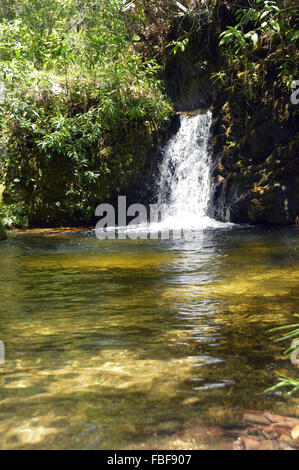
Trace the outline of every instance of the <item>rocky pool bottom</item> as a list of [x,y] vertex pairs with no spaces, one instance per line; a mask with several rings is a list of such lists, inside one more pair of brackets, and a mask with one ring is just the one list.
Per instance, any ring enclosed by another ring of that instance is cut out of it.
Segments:
[[47,230],[9,233],[8,240],[0,243],[0,340],[5,343],[5,363],[0,366],[0,448],[5,449],[173,449],[230,448],[244,425],[242,420],[245,410],[263,410],[287,416],[299,417],[298,399],[277,394],[266,395],[262,392],[277,381],[273,371],[295,376],[299,373],[290,362],[282,358],[283,344],[273,343],[268,329],[293,322],[293,314],[298,312],[298,228],[261,228],[246,226],[234,226],[224,229],[209,229],[192,241],[129,240],[100,241],[90,232],[55,231]]

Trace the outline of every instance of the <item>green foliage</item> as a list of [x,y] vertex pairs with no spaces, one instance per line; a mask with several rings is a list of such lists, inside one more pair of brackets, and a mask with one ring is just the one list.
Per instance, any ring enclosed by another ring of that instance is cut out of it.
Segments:
[[6,205],[0,202],[0,216],[4,227],[20,227],[24,228],[28,225],[28,221],[27,217],[23,215],[24,213],[24,204],[20,203],[10,204],[12,205]]
[[181,39],[170,42],[167,46],[168,47],[172,47],[172,54],[175,55],[176,55],[179,50],[182,52],[183,52],[186,50],[186,46],[187,48],[189,42],[189,38],[187,37],[182,39]]
[[298,6],[294,0],[288,0],[284,2],[277,0],[255,0],[248,5],[235,10],[235,24],[227,27],[220,35],[219,45],[224,49],[226,66],[219,76],[223,84],[234,93],[238,90],[246,98],[254,100],[261,96],[263,83],[272,76],[272,82],[277,77],[279,85],[287,93],[292,82],[296,78],[297,68],[297,56],[296,41],[299,37]]
[[125,15],[127,31],[133,31],[137,48],[148,58],[155,58],[161,65],[165,66],[169,59],[170,54],[175,56],[186,51],[193,33],[200,31],[203,25],[206,26],[207,18],[209,18],[210,7],[212,0],[205,2],[201,0],[191,0],[187,2],[179,2],[175,0],[141,0],[136,0],[132,1],[128,1],[125,10]]
[[[271,37],[285,28],[288,36],[289,32],[286,28],[285,19],[281,16],[282,9],[277,1],[273,0],[256,0],[255,5],[247,9],[243,8],[237,10],[235,15],[238,22],[236,26],[227,28],[220,36],[221,38],[220,45],[231,45],[238,50],[242,49],[252,43],[253,46],[256,46],[261,35],[267,35]],[[245,32],[245,27],[249,25],[253,25],[255,29]]]
[[0,174],[5,186],[0,212],[6,225],[71,223],[90,220],[97,205],[113,196],[136,182],[155,143],[157,129],[166,125],[172,109],[164,95],[162,82],[157,78],[159,67],[154,60],[146,60],[134,50],[133,34],[129,35],[124,13],[129,3],[123,0],[86,1],[70,0],[49,2],[40,0],[20,0],[5,9],[2,2],[0,29],[0,113],[1,145]]
[[[182,53],[186,51],[197,59],[199,73],[212,73],[212,80],[223,92],[224,102],[229,101],[231,120],[242,123],[238,132],[242,135],[254,108],[259,104],[275,106],[275,113],[285,117],[289,112],[281,97],[290,95],[290,84],[297,72],[298,9],[296,0],[253,0],[250,4],[244,0],[236,4],[227,0],[178,2],[171,0],[136,0],[0,0],[0,180],[5,186],[2,209],[12,224],[30,223],[43,224],[83,221],[90,219],[96,205],[135,184],[155,146],[158,128],[163,130],[172,111],[159,77],[164,73],[163,66],[178,63],[182,68],[183,60]],[[229,128],[232,133],[236,131],[236,125]]]
[[[276,342],[290,340],[292,341],[291,346],[284,352],[285,358],[290,358],[295,353],[299,354],[299,323],[293,324],[275,328],[269,331],[272,332],[290,330],[281,337],[274,340]],[[269,388],[265,392],[274,392],[281,388],[288,388],[289,390],[286,395],[291,395],[299,390],[299,380],[297,379],[291,378],[281,374],[277,373],[279,377],[279,383]],[[293,315],[299,318],[299,314]]]

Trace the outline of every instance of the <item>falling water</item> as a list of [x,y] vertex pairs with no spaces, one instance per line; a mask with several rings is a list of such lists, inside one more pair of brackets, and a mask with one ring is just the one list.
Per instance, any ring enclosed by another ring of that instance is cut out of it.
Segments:
[[174,227],[202,228],[208,226],[214,226],[218,223],[209,217],[207,214],[211,193],[210,177],[211,161],[208,151],[209,132],[211,124],[211,112],[208,111],[204,114],[199,114],[193,117],[186,115],[180,115],[180,128],[177,134],[172,137],[169,142],[164,151],[164,157],[160,169],[160,176],[158,184],[158,203],[161,209],[162,215],[162,223],[170,227]]
[[[190,233],[192,238],[196,231],[196,238],[202,235],[203,229],[209,227],[213,228],[226,227],[233,224],[219,222],[208,216],[208,209],[211,198],[211,160],[208,150],[209,133],[212,119],[211,112],[207,111],[206,113],[193,116],[185,115],[180,115],[180,129],[169,141],[164,150],[164,154],[159,170],[157,202],[155,215],[148,221],[145,213],[136,223],[136,219],[127,226],[119,224],[118,229],[118,238],[128,235],[132,238],[147,238],[148,233],[155,239],[157,234],[163,234],[163,239],[168,239],[170,232],[176,232],[176,239],[180,239],[183,230],[185,240]],[[134,207],[134,211],[139,212],[140,207]],[[112,225],[112,231],[116,228]]]

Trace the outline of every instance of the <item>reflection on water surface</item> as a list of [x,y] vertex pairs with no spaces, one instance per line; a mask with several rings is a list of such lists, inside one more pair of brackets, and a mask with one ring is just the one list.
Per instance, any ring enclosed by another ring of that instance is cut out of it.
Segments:
[[205,230],[203,247],[196,241],[98,241],[92,233],[54,233],[50,237],[43,233],[12,233],[8,241],[0,244],[0,339],[6,344],[6,363],[0,366],[0,448],[103,448],[176,447],[173,443],[177,439],[179,448],[201,445],[199,428],[202,424],[227,428],[239,422],[240,410],[245,408],[266,409],[276,412],[297,412],[297,401],[279,396],[266,396],[261,392],[275,381],[272,371],[279,369],[294,374],[288,361],[281,361],[283,345],[271,343],[267,329],[290,321],[298,306],[298,229],[271,230],[246,227]]

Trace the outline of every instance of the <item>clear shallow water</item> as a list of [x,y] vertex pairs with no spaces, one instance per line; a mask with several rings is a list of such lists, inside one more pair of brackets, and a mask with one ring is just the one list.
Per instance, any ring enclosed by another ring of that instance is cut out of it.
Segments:
[[[277,396],[265,396],[261,392],[276,381],[272,371],[279,369],[291,374],[296,373],[289,362],[281,360],[282,345],[273,344],[267,331],[271,327],[287,323],[298,310],[298,228],[273,230],[244,227],[229,227],[225,229],[205,230],[202,244],[202,237],[187,242],[150,240],[98,241],[93,234],[71,233],[63,234],[11,233],[7,242],[0,243],[0,339],[6,344],[6,363],[0,367],[0,448],[108,448],[171,447],[178,434],[201,425],[219,425],[228,428],[240,422],[241,410],[247,408],[296,413],[298,401]],[[190,445],[186,436],[184,441],[180,441],[180,448]]]

